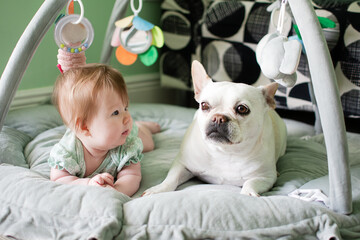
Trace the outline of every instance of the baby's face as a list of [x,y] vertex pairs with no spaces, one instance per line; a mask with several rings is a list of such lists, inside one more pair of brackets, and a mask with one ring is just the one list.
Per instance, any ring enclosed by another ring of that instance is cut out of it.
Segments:
[[122,99],[119,94],[114,91],[110,90],[104,90],[99,93],[95,107],[96,107],[96,112],[94,116],[87,122],[87,126],[90,133],[92,137],[91,140],[93,147],[102,150],[109,150],[124,144],[128,135],[130,134],[132,127],[133,122],[130,114],[128,111],[128,106],[123,103]]

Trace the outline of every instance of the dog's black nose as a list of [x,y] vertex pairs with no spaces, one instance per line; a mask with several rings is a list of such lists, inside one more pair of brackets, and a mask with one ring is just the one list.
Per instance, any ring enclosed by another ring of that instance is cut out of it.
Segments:
[[220,124],[224,123],[228,121],[228,117],[225,116],[220,114],[215,114],[214,116],[213,114],[212,121],[213,122],[219,124]]

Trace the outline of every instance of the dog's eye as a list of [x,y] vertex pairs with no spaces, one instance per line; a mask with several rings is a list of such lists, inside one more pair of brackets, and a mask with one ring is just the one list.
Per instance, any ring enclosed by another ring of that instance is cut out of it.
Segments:
[[250,109],[245,105],[243,104],[241,104],[236,107],[236,112],[241,115],[246,115],[250,113]]
[[210,105],[206,102],[202,102],[201,105],[201,109],[204,111],[206,111],[210,109]]

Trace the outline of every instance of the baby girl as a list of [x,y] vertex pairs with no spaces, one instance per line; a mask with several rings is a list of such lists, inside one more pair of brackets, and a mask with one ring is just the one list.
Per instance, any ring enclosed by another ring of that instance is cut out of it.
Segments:
[[84,66],[69,69],[58,77],[54,87],[53,101],[63,120],[68,129],[61,140],[52,148],[48,162],[51,167],[50,179],[59,183],[91,185],[112,188],[129,196],[133,195],[139,189],[141,178],[141,170],[140,163],[142,156],[142,152],[150,151],[154,149],[152,134],[159,132],[160,128],[158,124],[153,122],[138,122],[134,124],[128,109],[129,100],[125,83],[123,78],[119,71],[107,65],[101,64],[88,64]]

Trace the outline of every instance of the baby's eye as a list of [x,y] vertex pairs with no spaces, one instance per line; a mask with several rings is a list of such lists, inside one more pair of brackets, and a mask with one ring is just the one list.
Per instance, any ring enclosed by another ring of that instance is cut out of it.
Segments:
[[112,115],[115,116],[119,115],[119,111],[117,110],[113,112]]

